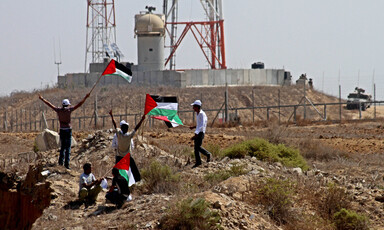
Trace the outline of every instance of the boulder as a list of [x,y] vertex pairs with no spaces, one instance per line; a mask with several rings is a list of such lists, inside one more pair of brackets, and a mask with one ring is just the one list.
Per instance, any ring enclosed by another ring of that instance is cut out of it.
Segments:
[[[55,149],[60,147],[60,138],[58,133],[54,131],[47,129],[46,128],[43,132],[36,136],[35,143],[39,151],[46,151],[50,149]],[[71,145],[72,147],[77,145],[77,144],[76,140],[75,140],[72,135],[72,141]]]

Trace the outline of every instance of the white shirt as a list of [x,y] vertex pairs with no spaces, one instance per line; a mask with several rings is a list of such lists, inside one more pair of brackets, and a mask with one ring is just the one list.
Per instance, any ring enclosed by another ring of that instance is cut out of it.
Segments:
[[97,181],[96,180],[95,176],[91,173],[88,175],[84,173],[83,172],[80,176],[79,186],[79,190],[80,190],[84,187],[83,186],[84,183],[88,185],[92,183],[93,181]]
[[201,108],[200,111],[197,115],[196,120],[197,124],[196,127],[195,134],[199,134],[201,132],[205,133],[207,124],[207,117],[205,113]]

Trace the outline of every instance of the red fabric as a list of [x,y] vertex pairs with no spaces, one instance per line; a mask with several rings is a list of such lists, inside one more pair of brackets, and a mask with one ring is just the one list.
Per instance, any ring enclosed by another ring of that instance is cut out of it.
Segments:
[[152,118],[156,119],[161,120],[168,122],[172,122],[170,121],[169,121],[168,117],[164,116],[156,116]]
[[157,104],[152,97],[148,94],[146,94],[145,108],[144,115],[148,114],[151,110],[157,107]]
[[130,164],[130,153],[127,153],[113,168],[121,169],[125,170],[129,170]]
[[102,74],[103,75],[101,76],[106,75],[112,74],[116,72],[116,69],[115,60],[112,59]]

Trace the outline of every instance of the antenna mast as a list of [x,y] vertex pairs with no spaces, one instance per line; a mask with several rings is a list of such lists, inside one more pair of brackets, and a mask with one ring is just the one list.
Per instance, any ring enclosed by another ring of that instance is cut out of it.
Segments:
[[59,65],[62,64],[61,57],[61,51],[60,38],[59,41],[59,61],[56,60],[56,53],[55,40],[53,40],[54,52],[54,64],[58,65],[57,66],[58,72],[58,76],[60,76],[60,70]]
[[87,65],[89,62],[94,63],[102,63],[107,56],[109,50],[106,50],[111,43],[116,43],[116,30],[115,13],[114,0],[87,0],[87,22],[86,43],[85,66],[85,72],[87,72]]

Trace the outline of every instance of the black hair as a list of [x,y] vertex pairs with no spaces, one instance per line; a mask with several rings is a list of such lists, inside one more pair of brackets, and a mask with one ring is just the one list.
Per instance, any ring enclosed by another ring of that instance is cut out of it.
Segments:
[[83,170],[85,171],[87,169],[91,168],[91,163],[85,163],[83,166]]
[[114,176],[118,176],[120,173],[119,174],[119,169],[115,168],[112,169],[112,173]]

